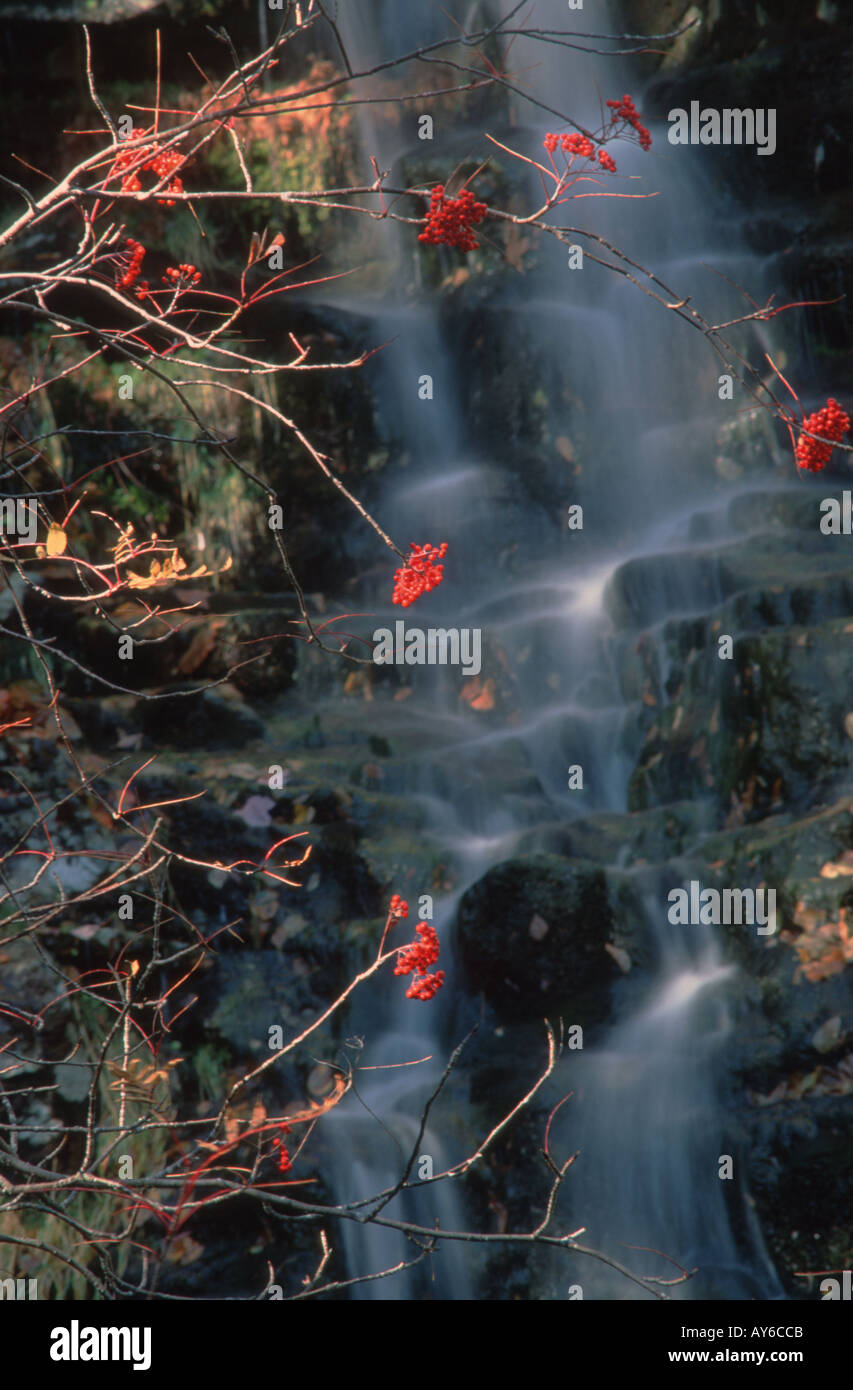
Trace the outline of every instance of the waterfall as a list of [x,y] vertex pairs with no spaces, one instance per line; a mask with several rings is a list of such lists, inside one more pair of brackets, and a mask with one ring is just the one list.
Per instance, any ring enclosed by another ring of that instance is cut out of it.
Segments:
[[[412,698],[373,709],[394,746],[404,793],[421,809],[427,839],[458,866],[454,889],[436,900],[435,924],[447,956],[458,898],[493,864],[543,843],[549,828],[595,811],[626,811],[628,780],[638,748],[637,698],[622,689],[623,657],[642,632],[656,645],[665,678],[664,622],[708,611],[720,597],[718,576],[703,563],[703,545],[729,537],[728,506],[745,484],[721,480],[713,468],[715,433],[738,409],[717,396],[719,363],[704,338],[622,278],[588,260],[581,271],[567,269],[566,247],[543,237],[536,270],[502,281],[489,306],[506,364],[530,351],[548,379],[568,383],[571,399],[548,407],[568,440],[583,421],[583,473],[567,470],[566,498],[584,506],[583,534],[566,530],[562,496],[531,500],[499,448],[487,450],[469,427],[462,348],[437,313],[436,296],[417,291],[415,230],[374,223],[397,267],[385,292],[346,300],[368,322],[367,342],[396,340],[372,371],[384,427],[407,460],[381,494],[381,522],[398,541],[449,541],[446,583],[429,598],[429,625],[479,627],[510,664],[518,703],[512,722],[484,724],[461,703],[442,668],[411,668]],[[671,1277],[675,1267],[654,1254],[631,1257],[630,1245],[660,1252],[700,1272],[673,1297],[777,1297],[780,1291],[747,1202],[733,1212],[717,1168],[729,1149],[721,1087],[740,979],[713,928],[685,928],[666,921],[667,892],[685,879],[684,864],[654,866],[611,865],[608,877],[630,886],[638,931],[653,948],[655,971],[632,983],[614,1023],[562,1063],[557,1088],[576,1092],[554,1126],[554,1147],[580,1153],[566,1188],[566,1229],[585,1226],[584,1240],[636,1269]],[[670,147],[658,122],[651,152],[615,145],[619,175],[642,176],[630,191],[658,193],[649,199],[583,199],[553,219],[596,230],[721,320],[740,312],[733,280],[760,296],[759,267],[739,246],[733,209],[721,244],[721,210],[700,163],[705,151]],[[348,1027],[366,1041],[365,1061],[376,1067],[432,1055],[429,1065],[361,1073],[361,1104],[351,1098],[330,1117],[332,1180],[338,1201],[356,1201],[393,1183],[415,1140],[420,1109],[459,1033],[452,958],[447,989],[427,1006],[399,998],[381,1014],[355,1011]],[[617,60],[518,39],[511,53],[521,81],[546,107],[565,108],[591,128],[599,123],[599,98],[632,91],[642,111],[642,93]],[[339,26],[351,57],[364,65],[449,31],[441,5],[350,0]],[[412,1271],[353,1288],[353,1297],[476,1299],[477,1259],[465,1245],[448,1242]],[[462,1230],[467,1221],[456,1185],[445,1182],[396,1199],[386,1214]],[[376,1272],[414,1254],[397,1233],[353,1223],[346,1238],[350,1275]],[[560,125],[555,118],[514,96],[490,129],[524,154],[541,157],[543,133]],[[555,1261],[553,1298],[580,1282],[589,1298],[646,1297],[612,1270]],[[406,141],[369,105],[360,109],[362,145],[385,167],[397,169]],[[437,1169],[464,1156],[465,1139],[446,1105],[420,1142]],[[602,5],[588,19],[555,0],[537,0],[534,22],[543,29],[605,29]],[[490,153],[480,128],[450,134],[440,129],[429,152],[432,162]],[[567,769],[582,763],[584,791],[568,790]],[[419,374],[433,375],[434,400],[418,399]],[[401,616],[378,598],[376,625]],[[757,327],[739,339],[753,351],[765,345]],[[494,17],[491,7],[472,5],[465,22]],[[504,765],[525,772],[500,783]]]

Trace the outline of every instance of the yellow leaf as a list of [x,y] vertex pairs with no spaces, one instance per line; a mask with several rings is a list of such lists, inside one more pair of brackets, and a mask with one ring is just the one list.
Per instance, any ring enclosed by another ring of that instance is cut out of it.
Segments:
[[67,544],[67,536],[61,526],[56,523],[51,523],[47,537],[46,552],[48,556],[54,556],[64,554]]

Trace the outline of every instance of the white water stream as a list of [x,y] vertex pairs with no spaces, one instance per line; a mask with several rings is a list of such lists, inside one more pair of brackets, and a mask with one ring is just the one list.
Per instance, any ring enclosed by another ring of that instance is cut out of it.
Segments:
[[[717,396],[718,363],[704,339],[624,280],[589,261],[580,273],[567,269],[565,247],[545,243],[535,272],[500,280],[501,353],[510,368],[530,343],[538,361],[571,387],[561,433],[570,438],[580,417],[587,442],[578,488],[585,512],[582,538],[560,527],[561,497],[550,507],[527,501],[504,458],[485,451],[466,426],[465,369],[458,342],[441,330],[433,296],[417,290],[415,231],[376,223],[376,235],[399,270],[388,292],[345,301],[368,321],[367,342],[395,340],[376,367],[381,423],[409,456],[382,502],[381,521],[399,541],[449,541],[445,583],[407,621],[481,629],[507,657],[522,705],[514,722],[497,728],[460,704],[455,685],[440,668],[414,670],[412,699],[381,710],[381,733],[405,749],[405,791],[424,810],[429,838],[458,866],[457,890],[435,906],[449,986],[428,1006],[398,998],[383,1017],[354,1015],[351,1030],[366,1038],[365,1060],[374,1066],[434,1054],[430,1066],[364,1073],[360,1093],[386,1130],[353,1100],[334,1113],[335,1192],[345,1202],[390,1185],[415,1139],[421,1104],[475,1008],[455,1009],[452,927],[460,892],[523,843],[528,853],[553,825],[600,810],[623,811],[636,743],[633,708],[619,687],[617,653],[639,633],[614,627],[609,602],[614,575],[639,560],[642,607],[655,614],[650,641],[665,617],[705,612],[718,596],[691,578],[691,520],[704,513],[715,537],[726,536],[727,493],[713,471],[714,433],[737,409]],[[649,867],[612,866],[632,880],[639,928],[654,946],[657,971],[636,984],[616,1023],[563,1063],[557,1091],[575,1090],[554,1126],[555,1152],[581,1151],[567,1187],[563,1229],[586,1226],[585,1240],[642,1272],[674,1273],[660,1257],[631,1254],[629,1244],[662,1251],[699,1272],[675,1297],[776,1298],[780,1290],[746,1206],[734,1231],[717,1160],[727,1150],[719,1090],[739,981],[713,928],[672,927],[666,920],[666,892],[683,881],[680,865]],[[613,186],[661,195],[647,200],[581,200],[554,218],[598,230],[676,287],[694,293],[707,313],[732,314],[733,290],[703,268],[706,261],[756,290],[758,267],[738,249],[736,229],[713,204],[693,149],[668,146],[661,126],[650,151],[611,146],[621,173],[642,175],[642,182]],[[642,94],[619,62],[518,38],[510,64],[540,101],[598,125],[598,99],[631,90],[642,112]],[[440,4],[348,0],[339,22],[352,61],[360,67],[448,31]],[[439,1255],[407,1274],[355,1287],[353,1297],[475,1299],[477,1262],[469,1247],[445,1242]],[[417,145],[414,113],[399,128],[383,120],[379,107],[362,107],[363,151],[394,172]],[[396,1201],[387,1214],[463,1230],[468,1221],[455,1184],[444,1184]],[[414,1252],[397,1234],[365,1225],[350,1229],[347,1251],[351,1274],[379,1271]],[[648,1295],[598,1264],[554,1260],[553,1298],[580,1281],[587,1297],[622,1299]],[[514,99],[511,125],[497,119],[492,131],[534,157],[558,119]],[[437,108],[431,158],[448,165],[489,153],[480,128],[447,130]],[[420,1144],[437,1168],[462,1156],[467,1136],[446,1108]],[[538,0],[533,18],[542,29],[593,28],[593,18],[554,0]],[[428,371],[435,381],[434,401],[418,400],[417,378]],[[568,766],[583,764],[585,791],[568,791]],[[684,464],[697,447],[706,454],[707,474]],[[509,789],[499,774],[509,763],[525,772]],[[424,87],[436,70],[427,67],[406,77]],[[475,24],[484,8],[472,3],[466,22]],[[404,615],[389,608],[376,625]],[[511,564],[498,560],[513,545]]]

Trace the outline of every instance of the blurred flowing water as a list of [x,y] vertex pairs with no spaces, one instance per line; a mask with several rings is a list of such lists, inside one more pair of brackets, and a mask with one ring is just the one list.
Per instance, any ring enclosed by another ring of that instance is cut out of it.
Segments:
[[[393,1184],[413,1146],[439,1168],[462,1157],[468,1135],[446,1117],[415,1145],[419,1112],[459,1032],[453,1002],[452,927],[460,894],[490,867],[518,851],[545,847],[548,828],[600,810],[622,811],[638,743],[636,706],[619,684],[622,658],[643,629],[654,643],[667,619],[705,612],[721,597],[702,562],[703,546],[729,537],[728,506],[738,487],[723,488],[713,469],[714,435],[738,407],[717,397],[718,361],[703,337],[623,279],[588,260],[582,272],[568,270],[566,248],[543,236],[535,271],[501,278],[490,304],[502,361],[531,381],[530,353],[550,381],[558,371],[572,389],[561,430],[559,400],[550,401],[556,433],[571,436],[580,413],[589,448],[568,497],[584,504],[584,532],[568,532],[560,497],[536,503],[498,450],[485,453],[467,418],[465,349],[436,311],[437,296],[421,291],[414,228],[371,223],[390,273],[387,290],[338,300],[366,320],[366,343],[394,340],[372,367],[383,430],[408,458],[383,492],[379,520],[398,541],[449,542],[445,582],[406,621],[423,626],[476,627],[503,652],[516,683],[518,708],[512,724],[487,727],[458,701],[458,685],[439,667],[406,668],[413,696],[381,707],[381,733],[405,753],[406,794],[422,808],[429,839],[458,866],[457,889],[435,904],[449,986],[429,1005],[406,1001],[400,988],[382,1013],[353,1013],[351,1029],[366,1040],[364,1062],[376,1067],[433,1055],[431,1064],[361,1073],[362,1106],[351,1098],[330,1117],[336,1196],[352,1202]],[[562,1064],[557,1090],[576,1092],[555,1123],[554,1149],[580,1153],[566,1190],[561,1229],[585,1226],[584,1241],[645,1272],[671,1277],[674,1266],[627,1246],[661,1251],[700,1273],[673,1297],[774,1298],[781,1292],[747,1205],[733,1223],[716,1161],[727,1150],[720,1088],[739,982],[713,928],[671,926],[666,919],[667,892],[684,881],[683,865],[612,866],[632,883],[639,928],[652,945],[657,970],[638,982],[613,1026]],[[657,124],[650,154],[623,143],[612,148],[620,172],[643,180],[614,186],[659,197],[573,201],[552,218],[596,230],[722,320],[743,312],[730,280],[761,294],[759,266],[738,248],[737,223],[723,218],[699,162],[705,151],[668,146],[665,125]],[[601,95],[641,94],[620,61],[518,38],[511,63],[538,100],[597,127]],[[405,5],[396,0],[349,0],[339,25],[354,66],[363,67],[448,33],[440,4]],[[471,1247],[445,1241],[439,1255],[394,1278],[354,1286],[353,1298],[477,1298]],[[399,127],[371,105],[358,108],[364,158],[374,155],[399,185],[402,160],[425,156],[416,134],[417,102]],[[443,1183],[395,1199],[384,1215],[462,1231],[467,1223],[455,1184]],[[416,1253],[397,1232],[354,1223],[346,1240],[350,1274],[377,1272]],[[543,133],[561,126],[557,118],[516,98],[487,129],[528,155],[541,157]],[[618,1299],[649,1296],[603,1266],[555,1264],[553,1298],[580,1280],[586,1297]],[[488,152],[481,129],[450,128],[436,103],[436,136],[427,154],[447,167]],[[544,30],[595,27],[619,33],[618,15],[573,13],[557,0],[538,0],[532,22]],[[386,602],[377,598],[376,627],[405,616]],[[494,22],[492,8],[471,4],[465,23]],[[419,400],[416,381],[425,372],[434,378],[434,400]],[[583,764],[584,791],[568,790],[568,767]],[[435,68],[416,67],[407,80],[430,86]],[[756,329],[738,339],[754,352],[766,346]],[[613,600],[628,593],[638,618]],[[508,766],[526,775],[500,779]]]

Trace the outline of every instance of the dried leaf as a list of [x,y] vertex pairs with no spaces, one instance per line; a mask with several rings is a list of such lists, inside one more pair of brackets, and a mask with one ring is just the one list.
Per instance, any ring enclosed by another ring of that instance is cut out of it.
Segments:
[[61,526],[57,523],[51,523],[48,533],[46,544],[46,553],[49,557],[61,555],[65,552],[67,545],[67,535]]
[[185,581],[216,573],[223,573],[230,569],[233,562],[231,555],[218,570],[213,571],[203,564],[188,574],[183,573],[186,569],[186,563],[179,555],[175,547],[163,561],[151,560],[148,576],[140,575],[133,571],[127,571],[127,582],[131,589],[146,589],[151,587]]
[[789,1096],[793,1099],[800,1099],[817,1084],[820,1074],[820,1067],[793,1082],[789,1088]]
[[189,646],[177,663],[177,670],[180,674],[189,675],[195,673],[208,657],[215,646],[218,635],[226,624],[223,619],[214,619],[204,624],[195,634]]
[[820,868],[820,875],[825,878],[834,878],[853,875],[853,853],[846,851],[841,856],[839,860],[835,862],[829,861]]
[[195,1240],[187,1232],[181,1232],[170,1244],[167,1256],[169,1262],[180,1265],[188,1265],[198,1259],[204,1252],[204,1246]]
[[493,678],[488,678],[483,682],[476,676],[464,682],[460,693],[462,698],[469,704],[470,708],[481,711],[492,710],[495,705],[495,687]]

